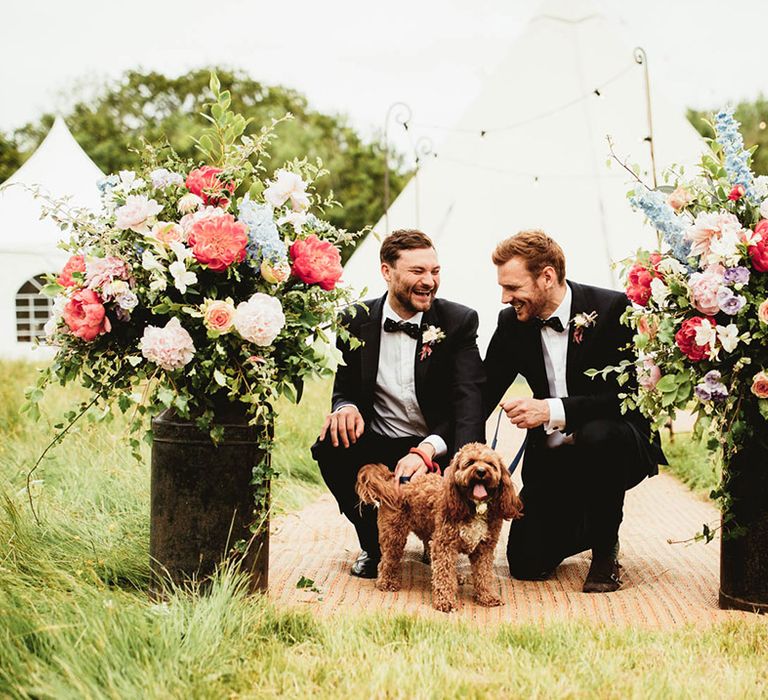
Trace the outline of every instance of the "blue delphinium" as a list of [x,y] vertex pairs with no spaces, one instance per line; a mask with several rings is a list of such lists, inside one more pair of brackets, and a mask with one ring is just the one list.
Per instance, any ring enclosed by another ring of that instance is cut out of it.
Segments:
[[657,230],[662,233],[664,240],[670,248],[675,258],[685,264],[690,254],[691,243],[686,240],[683,235],[687,225],[683,219],[677,215],[667,202],[664,194],[660,192],[649,190],[642,186],[638,186],[629,201],[633,208],[641,210]]
[[262,261],[266,259],[271,263],[277,263],[287,259],[287,251],[286,246],[280,235],[274,220],[272,209],[268,204],[256,204],[246,195],[239,208],[238,219],[248,227],[247,259],[253,267],[258,269]]
[[715,121],[716,141],[723,149],[725,156],[725,169],[729,176],[732,185],[742,185],[745,189],[745,195],[750,201],[755,202],[754,177],[749,167],[749,155],[745,148],[738,121],[734,118],[732,110],[727,109],[719,112],[716,116]]

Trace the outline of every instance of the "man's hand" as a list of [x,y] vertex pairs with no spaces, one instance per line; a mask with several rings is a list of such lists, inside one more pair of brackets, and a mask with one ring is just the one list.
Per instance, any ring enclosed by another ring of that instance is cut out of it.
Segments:
[[346,449],[352,443],[356,443],[357,439],[364,433],[364,420],[357,407],[353,405],[348,405],[328,415],[325,420],[319,438],[321,442],[325,439],[326,433],[330,433],[331,442],[334,447],[338,447],[340,441]]
[[[417,454],[413,453],[409,453],[399,460],[396,466],[394,474],[396,485],[400,486],[400,476],[411,477],[411,481],[415,481],[429,471],[422,458]],[[426,452],[433,460],[435,450],[434,446],[429,443],[421,443],[418,448]]]
[[546,424],[550,418],[549,406],[547,401],[538,399],[528,398],[517,398],[506,401],[500,405],[513,424],[520,428],[527,429],[535,428]]

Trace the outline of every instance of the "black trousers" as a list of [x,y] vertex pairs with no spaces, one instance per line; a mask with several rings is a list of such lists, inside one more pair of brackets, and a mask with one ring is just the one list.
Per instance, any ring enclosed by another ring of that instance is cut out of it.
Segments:
[[311,449],[313,457],[318,464],[322,475],[329,489],[337,500],[340,510],[355,527],[361,548],[370,555],[378,556],[380,552],[378,540],[377,517],[375,508],[369,505],[360,504],[355,488],[357,475],[361,467],[369,463],[384,463],[394,472],[397,462],[413,447],[419,444],[423,438],[416,436],[400,438],[389,438],[366,430],[357,442],[346,448],[340,443],[338,447],[333,447],[329,437],[322,441],[316,441]]
[[609,552],[616,542],[622,518],[625,492],[639,483],[648,475],[650,466],[638,443],[638,439],[630,425],[621,419],[600,419],[586,423],[575,435],[575,444],[552,448],[539,444],[527,447],[522,471],[523,487],[520,496],[524,506],[522,519],[512,521],[507,547],[507,556],[512,577],[529,578],[554,569],[564,558],[588,549],[598,553]]

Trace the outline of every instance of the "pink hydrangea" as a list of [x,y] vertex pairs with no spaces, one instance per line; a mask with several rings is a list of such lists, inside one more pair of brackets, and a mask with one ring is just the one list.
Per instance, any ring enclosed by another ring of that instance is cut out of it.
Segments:
[[178,318],[174,317],[163,327],[149,326],[145,328],[143,336],[140,342],[140,348],[143,356],[148,360],[169,371],[181,368],[191,361],[195,352],[195,348],[191,335],[182,327]]
[[259,346],[267,346],[271,344],[283,328],[285,324],[285,318],[280,301],[276,298],[263,293],[256,293],[246,302],[241,302],[237,307],[234,319],[234,326],[241,337]]

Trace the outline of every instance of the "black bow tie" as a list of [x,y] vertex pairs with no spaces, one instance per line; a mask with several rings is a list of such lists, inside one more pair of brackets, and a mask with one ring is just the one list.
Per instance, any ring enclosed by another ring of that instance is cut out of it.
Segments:
[[559,317],[551,317],[547,319],[534,318],[533,321],[534,325],[539,329],[546,327],[552,328],[554,330],[559,333],[563,331],[564,327]]
[[384,324],[384,330],[387,332],[403,332],[413,339],[418,340],[421,334],[420,326],[417,324],[405,321],[396,321],[391,318],[386,318]]

